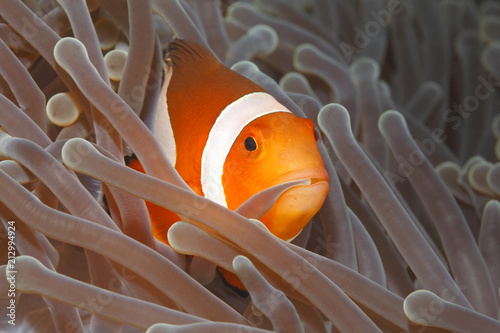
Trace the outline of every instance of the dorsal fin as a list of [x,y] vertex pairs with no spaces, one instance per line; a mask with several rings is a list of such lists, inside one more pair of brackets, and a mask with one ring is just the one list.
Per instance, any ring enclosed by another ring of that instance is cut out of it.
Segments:
[[248,94],[265,91],[260,86],[225,66],[203,45],[192,41],[175,39],[169,46],[167,59],[170,63],[172,72],[167,91],[167,98],[168,112],[176,146],[176,168],[183,179],[190,182],[194,189],[201,189],[201,158],[210,132],[217,118],[226,107],[235,101]]
[[167,51],[167,59],[173,67],[177,67],[182,65],[182,63],[191,62],[194,60],[211,61],[219,62],[214,55],[206,47],[199,43],[192,41],[175,38],[169,45]]

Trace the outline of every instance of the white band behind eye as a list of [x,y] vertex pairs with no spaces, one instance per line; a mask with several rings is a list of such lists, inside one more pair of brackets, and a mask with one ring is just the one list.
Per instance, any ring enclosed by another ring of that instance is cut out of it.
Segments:
[[227,207],[222,180],[223,169],[226,158],[234,142],[245,126],[255,119],[267,114],[278,112],[290,112],[270,95],[263,92],[255,92],[244,96],[227,106],[220,114],[216,120],[210,132],[202,155],[201,166],[201,183],[203,192],[205,197],[221,205]]

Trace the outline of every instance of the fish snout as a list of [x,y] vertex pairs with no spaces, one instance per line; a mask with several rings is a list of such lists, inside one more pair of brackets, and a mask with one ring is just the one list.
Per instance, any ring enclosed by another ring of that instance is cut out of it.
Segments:
[[323,204],[329,189],[329,177],[324,167],[311,167],[287,172],[277,177],[272,180],[270,186],[272,186],[295,180],[306,179],[310,179],[310,184],[306,185],[299,185],[291,188],[286,191],[280,196],[271,209],[261,220],[274,235],[284,240],[289,241],[296,237],[301,230],[305,227],[310,220],[319,210]]

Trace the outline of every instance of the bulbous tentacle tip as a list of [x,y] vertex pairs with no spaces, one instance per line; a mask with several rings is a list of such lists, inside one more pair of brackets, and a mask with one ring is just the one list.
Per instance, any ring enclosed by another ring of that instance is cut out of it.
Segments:
[[403,306],[404,311],[406,315],[410,321],[416,324],[425,326],[434,324],[430,320],[433,318],[429,316],[427,311],[423,311],[424,308],[427,309],[431,306],[442,309],[445,301],[440,298],[432,292],[425,290],[419,290],[413,292],[406,297]]
[[339,104],[333,103],[324,106],[320,111],[318,117],[318,121],[319,125],[323,132],[333,131],[334,129],[339,127],[350,128],[350,117],[349,113],[345,107]]
[[406,122],[403,115],[398,111],[394,110],[388,110],[383,112],[379,118],[378,125],[379,131],[383,134],[381,135],[386,135],[390,129],[395,127],[396,126],[402,126],[406,127]]
[[77,39],[73,37],[64,37],[59,40],[54,47],[54,56],[58,64],[62,67],[66,69],[68,62],[76,58],[80,58],[83,56],[88,59],[88,54],[86,49],[83,43]]

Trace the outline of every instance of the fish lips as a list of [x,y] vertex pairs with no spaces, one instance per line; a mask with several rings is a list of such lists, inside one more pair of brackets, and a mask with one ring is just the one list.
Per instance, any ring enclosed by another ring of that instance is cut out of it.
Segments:
[[329,176],[323,166],[312,167],[304,168],[287,172],[273,179],[269,185],[272,186],[295,180],[309,179],[311,184],[298,185],[291,188],[282,193],[269,212],[264,215],[261,220],[274,235],[284,240],[289,241],[296,237],[299,233],[322,206],[329,189]]
[[311,183],[310,185],[299,185],[302,186],[312,186],[325,181],[328,185],[329,176],[325,168],[321,166],[313,166],[290,171],[284,173],[279,176],[274,178],[270,183],[269,187],[287,182],[298,180],[306,179],[310,179]]

